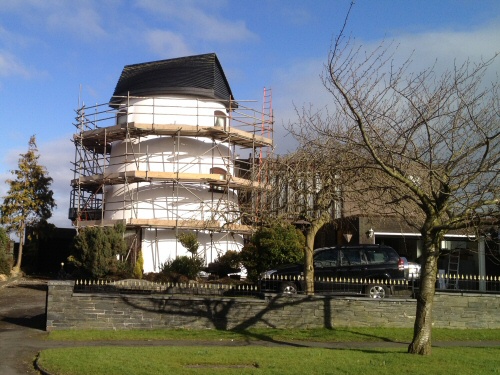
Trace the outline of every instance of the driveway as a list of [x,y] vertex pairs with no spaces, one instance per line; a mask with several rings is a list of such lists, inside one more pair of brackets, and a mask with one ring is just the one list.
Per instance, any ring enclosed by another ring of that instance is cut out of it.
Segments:
[[16,280],[0,284],[0,374],[5,375],[32,374],[40,374],[34,369],[33,362],[36,354],[45,347],[46,343],[44,339],[47,334],[44,330],[45,324],[46,281],[42,279],[30,278],[20,278]]

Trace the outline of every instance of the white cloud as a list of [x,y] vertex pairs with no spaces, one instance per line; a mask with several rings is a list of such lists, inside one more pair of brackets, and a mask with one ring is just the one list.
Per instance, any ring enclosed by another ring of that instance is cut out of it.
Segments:
[[4,51],[0,51],[0,76],[5,77],[16,76],[20,76],[24,78],[30,78],[32,75],[29,69],[15,56],[11,53]]
[[70,184],[71,179],[73,179],[73,175],[71,163],[74,159],[74,154],[75,150],[74,145],[71,141],[71,134],[68,134],[64,137],[46,142],[38,142],[38,146],[40,157],[40,164],[46,167],[49,175],[53,180],[51,187],[54,193],[54,198],[57,205],[52,217],[49,221],[59,227],[71,227],[71,223],[68,217],[70,194],[71,189]]
[[[99,4],[103,9],[107,9],[97,2],[92,0],[71,1],[57,0],[16,0],[12,1],[3,1],[0,13],[7,13],[19,19],[18,23],[23,23],[33,28],[43,27],[56,32],[69,33],[76,35],[82,39],[90,40],[94,38],[103,37],[106,33],[101,25],[103,21],[101,15],[97,10]],[[110,4],[104,3],[105,7]],[[115,4],[110,3],[112,7]]]
[[322,72],[324,61],[321,59],[309,59],[291,65],[286,68],[275,72],[273,86],[273,107],[275,115],[274,138],[276,140],[277,152],[280,153],[291,151],[297,147],[297,143],[286,129],[289,123],[297,122],[296,108],[300,112],[302,107],[308,107],[312,104],[316,110],[323,110],[331,100],[331,98],[323,86],[320,76]]
[[[100,14],[93,8],[95,5],[89,2],[73,2],[69,3],[64,3],[50,9],[46,18],[46,22],[49,28],[56,31],[61,30],[75,34],[87,40],[103,37],[107,34],[101,24],[102,20]],[[70,5],[65,7],[64,4]]]
[[0,25],[0,41],[5,47],[3,48],[8,49],[14,47],[20,47],[18,46],[24,47],[28,46],[35,40],[29,36],[19,34],[19,33],[12,32]]
[[205,40],[228,43],[233,42],[254,40],[258,37],[248,29],[244,21],[231,21],[207,15],[199,10],[195,9],[191,9],[183,18],[187,24],[195,24],[197,31],[196,30],[197,35],[200,39]]
[[[492,58],[494,54],[500,52],[500,25],[490,25],[488,27],[467,32],[454,32],[450,31],[434,32],[412,35],[404,35],[395,38],[395,43],[399,44],[397,55],[397,61],[401,62],[412,54],[412,64],[410,68],[414,71],[420,71],[431,66],[435,65],[437,72],[441,72],[447,69],[452,69],[455,63],[459,66],[468,60],[472,62],[478,62]],[[495,63],[496,71],[499,71],[500,65],[500,58]],[[366,46],[373,49],[374,44]]]
[[249,30],[244,21],[236,20],[232,20],[223,16],[228,13],[222,11],[228,7],[224,2],[176,1],[148,0],[146,1],[138,1],[137,6],[150,13],[154,16],[162,17],[165,21],[170,21],[178,24],[185,34],[194,39],[227,43],[254,40],[258,39],[257,35]]
[[[399,45],[396,55],[395,64],[399,64],[411,56],[413,61],[410,67],[412,72],[417,72],[434,65],[438,74],[446,69],[452,69],[454,63],[460,65],[468,59],[472,62],[478,62],[482,59],[490,59],[495,53],[500,52],[500,25],[491,25],[485,28],[465,32],[457,32],[447,31],[422,33],[424,34],[394,36],[394,43]],[[331,94],[327,92],[319,78],[323,71],[326,58],[319,58],[305,60],[295,63],[274,72],[273,93],[273,106],[276,114],[275,135],[278,145],[278,151],[282,152],[292,149],[296,144],[290,135],[285,138],[286,132],[283,125],[298,120],[293,106],[300,108],[312,104],[316,110],[324,109],[332,100]],[[497,79],[497,75],[500,70],[500,55],[489,70],[483,82],[487,83]],[[364,49],[370,50],[379,45],[381,41],[364,44]]]
[[157,30],[150,30],[145,33],[145,39],[151,50],[152,50],[157,54],[163,57],[173,57],[190,55],[191,52],[183,38],[181,36],[169,31]]
[[286,20],[293,25],[302,26],[306,25],[311,22],[312,18],[310,11],[304,8],[296,7],[285,7],[281,9],[282,15]]

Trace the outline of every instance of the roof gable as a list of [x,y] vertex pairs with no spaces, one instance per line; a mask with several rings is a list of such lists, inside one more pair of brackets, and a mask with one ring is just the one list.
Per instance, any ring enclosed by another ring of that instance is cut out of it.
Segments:
[[220,100],[228,100],[233,99],[232,92],[219,61],[215,53],[198,55],[129,65],[124,67],[110,102],[115,103],[122,101],[116,96],[162,96],[176,94],[184,94]]

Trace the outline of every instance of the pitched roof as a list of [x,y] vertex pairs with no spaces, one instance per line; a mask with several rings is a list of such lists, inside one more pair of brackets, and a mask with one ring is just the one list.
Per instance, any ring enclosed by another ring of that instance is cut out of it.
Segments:
[[112,104],[121,101],[117,96],[161,96],[177,94],[184,94],[207,98],[226,100],[234,99],[229,85],[219,61],[215,53],[205,54],[158,61],[127,65],[123,69],[110,102]]

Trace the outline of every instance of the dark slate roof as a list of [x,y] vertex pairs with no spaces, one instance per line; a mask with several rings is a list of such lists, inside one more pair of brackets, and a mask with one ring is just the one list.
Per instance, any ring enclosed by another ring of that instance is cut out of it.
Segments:
[[149,62],[125,66],[119,79],[112,97],[110,101],[112,105],[120,101],[116,96],[163,96],[175,94],[184,94],[207,98],[227,100],[234,99],[229,85],[219,61],[215,53],[205,54],[158,61]]

